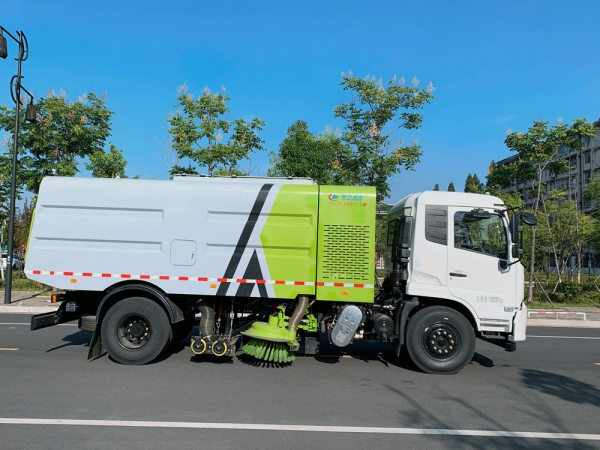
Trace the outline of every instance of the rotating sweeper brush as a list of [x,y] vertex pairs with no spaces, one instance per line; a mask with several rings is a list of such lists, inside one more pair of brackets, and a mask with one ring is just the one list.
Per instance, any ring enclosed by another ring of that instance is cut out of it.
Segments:
[[293,351],[297,350],[299,345],[296,339],[296,333],[300,320],[304,315],[308,307],[308,297],[301,296],[297,307],[288,322],[285,313],[285,306],[281,305],[277,307],[278,311],[268,317],[268,323],[262,322],[255,322],[248,331],[240,333],[252,339],[242,347],[244,352],[255,358],[266,362],[285,363],[291,363],[295,358]]

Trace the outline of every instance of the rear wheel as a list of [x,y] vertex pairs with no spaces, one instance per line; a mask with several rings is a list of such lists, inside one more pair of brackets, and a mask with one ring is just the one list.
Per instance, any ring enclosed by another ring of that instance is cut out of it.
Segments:
[[450,308],[441,306],[433,306],[422,309],[410,318],[407,329],[406,342],[407,349],[411,359],[420,369],[427,373],[438,374],[453,374],[458,372],[470,362],[473,356],[475,348],[475,338],[474,331],[469,321],[460,313]]
[[101,332],[103,343],[109,355],[119,363],[131,365],[141,365],[151,362],[163,352],[171,342],[172,336],[172,329],[167,315],[160,305],[150,299],[139,297],[132,297],[119,302],[109,309],[102,323]]

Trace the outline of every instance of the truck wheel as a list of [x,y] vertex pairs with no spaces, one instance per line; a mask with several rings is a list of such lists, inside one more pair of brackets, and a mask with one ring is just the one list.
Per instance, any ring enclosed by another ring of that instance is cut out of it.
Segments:
[[406,342],[407,349],[411,359],[424,372],[434,374],[454,374],[458,372],[470,362],[473,356],[475,348],[475,338],[474,331],[469,321],[460,313],[450,308],[441,306],[425,307],[411,317],[408,323]]
[[101,334],[103,343],[109,355],[119,363],[130,365],[141,365],[151,362],[167,348],[172,338],[172,329],[166,313],[157,303],[146,298],[138,297],[132,297],[119,302],[109,309],[102,323]]

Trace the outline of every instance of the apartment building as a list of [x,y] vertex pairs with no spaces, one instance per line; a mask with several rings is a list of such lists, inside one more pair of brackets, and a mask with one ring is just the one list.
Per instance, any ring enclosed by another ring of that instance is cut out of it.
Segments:
[[[600,119],[593,123],[598,129],[594,137],[584,137],[584,147],[580,150],[574,150],[565,147],[559,148],[555,157],[566,159],[568,166],[568,171],[560,174],[553,173],[549,170],[545,170],[542,175],[542,181],[546,186],[546,192],[556,189],[565,191],[568,198],[577,202],[579,211],[589,212],[597,206],[589,200],[584,199],[585,188],[592,178],[600,176]],[[583,273],[600,275],[600,254],[593,251],[589,243],[583,251],[581,268]],[[528,207],[533,207],[535,199],[535,194],[531,192],[531,182],[522,183],[515,180],[512,186],[500,190],[503,194],[519,190]],[[494,166],[501,166],[508,165],[516,161],[516,155],[497,162]],[[547,268],[551,273],[556,270],[554,258],[548,253]],[[575,260],[573,256],[567,265],[573,270],[575,269]]]
[[[600,129],[599,129],[594,137],[584,137],[584,148],[580,150],[574,150],[564,147],[558,149],[556,157],[566,159],[569,168],[567,172],[559,174],[552,173],[549,169],[544,171],[542,177],[542,182],[546,185],[547,191],[557,189],[564,190],[569,198],[576,201],[581,211],[590,211],[594,205],[589,201],[583,198],[585,187],[590,181],[595,172],[600,176]],[[531,188],[531,183],[520,183],[516,179],[512,186],[500,190],[504,193],[512,192],[517,190],[521,192],[527,206],[533,206],[534,196],[528,192]],[[516,155],[497,162],[494,166],[502,166],[512,164],[516,159]],[[595,127],[600,128],[600,121],[593,122]]]

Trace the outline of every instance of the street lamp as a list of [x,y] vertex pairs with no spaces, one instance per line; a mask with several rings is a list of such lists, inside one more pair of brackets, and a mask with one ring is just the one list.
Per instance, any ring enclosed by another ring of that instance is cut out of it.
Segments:
[[26,89],[22,86],[21,81],[23,77],[21,73],[21,66],[23,61],[27,60],[29,53],[29,47],[25,34],[21,31],[16,32],[18,39],[7,30],[0,25],[0,58],[6,59],[8,55],[6,38],[4,36],[4,32],[19,45],[19,50],[18,57],[14,59],[18,62],[18,74],[12,77],[10,85],[12,98],[16,105],[15,112],[15,123],[13,144],[11,182],[10,204],[9,217],[9,226],[7,239],[8,243],[7,264],[5,282],[5,289],[4,304],[11,304],[11,298],[12,272],[14,245],[14,230],[16,187],[17,163],[18,141],[20,106],[23,104],[21,100],[21,90],[30,96],[30,100],[26,108],[26,121],[35,122],[36,118],[35,109],[33,103],[33,95]]

